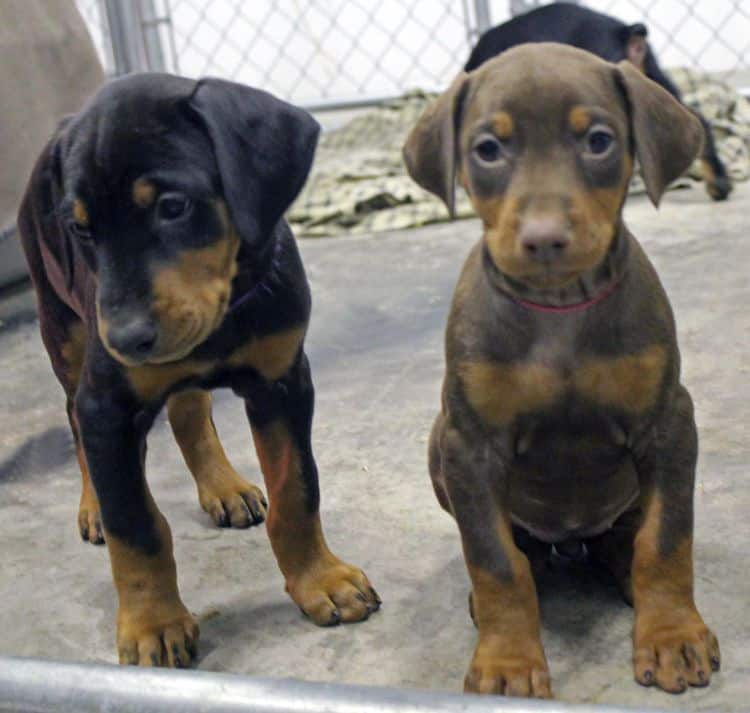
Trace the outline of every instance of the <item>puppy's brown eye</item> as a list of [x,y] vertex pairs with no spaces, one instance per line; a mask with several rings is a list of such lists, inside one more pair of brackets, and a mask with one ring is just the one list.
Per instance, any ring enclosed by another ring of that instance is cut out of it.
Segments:
[[493,163],[498,161],[504,157],[504,150],[502,144],[497,138],[490,136],[483,136],[474,146],[474,153],[484,162],[489,163]]
[[190,200],[186,195],[179,193],[165,193],[159,199],[157,206],[157,214],[160,221],[174,221],[185,216],[190,212],[192,205]]
[[589,152],[595,155],[600,155],[606,153],[614,141],[614,137],[610,132],[600,129],[595,129],[588,134],[587,139],[587,148]]

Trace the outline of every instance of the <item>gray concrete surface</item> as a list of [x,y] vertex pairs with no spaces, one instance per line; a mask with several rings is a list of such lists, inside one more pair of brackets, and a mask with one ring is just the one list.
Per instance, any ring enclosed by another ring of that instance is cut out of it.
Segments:
[[[385,601],[382,611],[363,624],[320,630],[304,619],[286,595],[263,528],[246,531],[217,530],[198,506],[193,484],[162,417],[151,434],[148,464],[154,494],[173,527],[182,596],[201,621],[200,669],[340,682],[459,690],[476,638],[466,608],[468,584],[455,525],[437,506],[426,472],[425,453],[428,430],[437,407],[443,367],[442,335],[451,293],[461,262],[480,232],[476,220],[366,238],[310,241],[302,245],[315,299],[309,348],[318,395],[314,439],[321,476],[324,525],[334,550],[365,568]],[[642,197],[629,201],[627,219],[658,267],[677,313],[685,378],[696,403],[701,445],[696,504],[696,588],[699,607],[721,641],[725,666],[709,688],[674,697],[636,685],[632,679],[629,641],[632,613],[611,587],[586,570],[553,569],[541,584],[543,635],[557,696],[564,700],[712,710],[747,709],[750,704],[750,589],[747,553],[750,542],[748,403],[750,399],[750,231],[748,227],[749,185],[743,185],[727,204],[713,204],[699,188],[669,194],[659,214]],[[0,653],[77,661],[114,661],[115,600],[105,549],[80,543],[75,525],[79,478],[63,409],[62,391],[53,378],[34,323],[0,329],[0,374],[3,402],[0,418]],[[241,404],[226,392],[217,395],[217,426],[236,467],[256,482],[261,482]]]

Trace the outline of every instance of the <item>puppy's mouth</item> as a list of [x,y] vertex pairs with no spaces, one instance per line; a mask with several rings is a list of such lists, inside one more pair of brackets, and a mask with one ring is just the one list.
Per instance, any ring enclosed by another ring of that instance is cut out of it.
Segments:
[[107,328],[100,330],[100,337],[107,352],[117,361],[127,367],[168,364],[183,360],[215,331],[222,322],[227,309],[224,306],[209,318],[191,313],[186,314],[176,323],[166,325],[156,321],[156,337],[152,345],[147,349],[130,349],[127,353],[115,346],[110,339]]
[[162,330],[154,352],[142,363],[151,364],[165,364],[179,361],[189,356],[192,351],[201,344],[216,330],[223,320],[226,312],[226,308],[218,310],[212,319],[200,319],[190,320],[190,324],[184,329],[177,332],[172,332],[168,329]]

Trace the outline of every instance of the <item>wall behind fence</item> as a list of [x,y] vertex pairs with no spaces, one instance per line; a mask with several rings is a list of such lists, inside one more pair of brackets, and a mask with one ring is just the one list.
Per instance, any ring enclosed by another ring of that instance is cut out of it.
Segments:
[[[262,87],[295,103],[312,106],[375,101],[414,89],[438,90],[444,88],[465,62],[478,30],[476,0],[77,0],[110,73],[115,73],[106,8],[116,2],[133,2],[142,38],[157,27],[164,69],[195,77],[211,74]],[[686,66],[726,74],[731,81],[744,86],[750,85],[750,0],[590,0],[582,3],[630,22],[643,21],[649,26],[651,42],[663,66]],[[494,25],[511,16],[511,0],[484,0]],[[529,0],[515,6],[546,4]]]

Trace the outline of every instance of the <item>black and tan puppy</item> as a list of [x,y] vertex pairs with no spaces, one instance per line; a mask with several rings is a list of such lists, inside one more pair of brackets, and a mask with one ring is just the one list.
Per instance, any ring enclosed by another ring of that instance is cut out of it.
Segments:
[[466,691],[546,697],[551,691],[529,555],[545,555],[553,543],[567,552],[584,542],[591,555],[610,568],[635,608],[634,665],[636,680],[673,692],[707,684],[719,663],[719,648],[694,605],[692,560],[693,492],[697,439],[690,396],[680,381],[680,363],[671,308],[655,271],[621,217],[635,155],[641,163],[650,197],[656,204],[667,184],[685,169],[701,147],[701,123],[673,98],[626,62],[614,66],[580,50],[556,44],[529,44],[512,50],[459,78],[423,115],[405,145],[405,160],[413,178],[453,207],[454,177],[465,187],[484,225],[484,236],[469,255],[455,292],[446,335],[446,370],[441,411],[432,430],[428,463],[439,502],[457,519],[472,585],[473,612],[480,636],[465,682]]
[[[484,62],[510,48],[527,42],[556,42],[571,45],[590,52],[610,62],[618,62],[625,59],[673,95],[677,100],[682,101],[678,88],[661,68],[647,40],[649,30],[641,23],[629,25],[614,17],[568,2],[560,2],[541,6],[486,31],[479,39],[464,68],[467,72],[476,69]],[[715,200],[726,200],[732,189],[732,184],[723,163],[717,154],[711,125],[702,115],[696,112],[705,132],[701,166],[707,192]]]
[[229,464],[212,423],[210,388],[229,387],[243,399],[269,495],[267,530],[290,596],[318,625],[365,619],[380,604],[364,573],[334,557],[325,544],[318,512],[318,478],[310,440],[314,393],[303,344],[310,311],[309,289],[295,241],[282,215],[303,185],[312,161],[319,128],[309,115],[258,90],[219,80],[196,81],[156,74],[126,77],[104,86],[77,115],[65,120],[43,152],[33,172],[19,216],[19,227],[38,298],[41,333],[55,372],[63,386],[83,478],[79,523],[84,540],[107,543],[118,597],[117,646],[121,662],[185,667],[193,656],[199,628],[179,597],[169,526],[151,497],[144,474],[147,431],[165,402],[174,434],[196,481],[201,505],[218,524],[244,527],[264,520],[267,506],[259,489],[243,480]]

